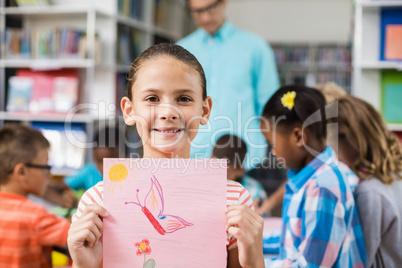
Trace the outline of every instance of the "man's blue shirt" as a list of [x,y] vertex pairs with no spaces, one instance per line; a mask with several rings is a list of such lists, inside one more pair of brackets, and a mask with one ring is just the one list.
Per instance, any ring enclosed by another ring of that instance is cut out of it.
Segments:
[[273,52],[269,44],[259,37],[251,33],[234,27],[228,20],[214,36],[210,35],[201,28],[178,42],[182,46],[191,52],[198,59],[205,71],[207,82],[207,92],[213,102],[211,115],[208,126],[202,126],[192,144],[191,153],[191,158],[202,158],[211,156],[213,146],[219,137],[228,133],[239,136],[246,142],[249,154],[245,161],[247,168],[257,165],[266,154],[266,142],[260,130],[260,123],[259,118],[266,103],[270,97],[279,87],[279,81]]

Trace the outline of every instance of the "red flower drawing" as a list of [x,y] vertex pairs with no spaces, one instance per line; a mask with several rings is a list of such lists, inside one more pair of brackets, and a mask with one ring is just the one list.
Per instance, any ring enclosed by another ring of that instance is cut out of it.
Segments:
[[134,244],[137,248],[136,255],[140,256],[141,255],[143,254],[148,255],[151,253],[151,247],[149,245],[149,240],[145,239],[144,239],[140,242],[141,243],[137,242]]

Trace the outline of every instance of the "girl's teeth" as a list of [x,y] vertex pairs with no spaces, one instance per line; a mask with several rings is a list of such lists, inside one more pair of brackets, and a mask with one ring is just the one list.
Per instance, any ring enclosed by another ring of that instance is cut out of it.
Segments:
[[161,131],[161,130],[158,132],[167,133],[174,133],[180,131],[179,129],[177,130]]

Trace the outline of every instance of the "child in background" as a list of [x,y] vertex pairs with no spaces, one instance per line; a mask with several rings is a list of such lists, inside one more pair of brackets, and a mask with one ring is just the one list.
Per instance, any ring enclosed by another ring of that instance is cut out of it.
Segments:
[[288,182],[285,187],[285,194],[282,213],[283,225],[280,240],[280,256],[278,260],[267,260],[266,267],[364,267],[366,260],[364,241],[352,191],[349,184],[347,176],[355,176],[346,166],[338,162],[332,149],[326,143],[325,99],[321,93],[314,89],[296,85],[281,87],[267,103],[263,111],[261,125],[262,132],[273,147],[272,152],[279,158],[283,159],[288,169]]
[[213,158],[224,159],[228,159],[227,178],[229,180],[236,181],[243,185],[247,189],[251,196],[253,200],[253,204],[255,208],[258,208],[261,202],[267,198],[267,195],[261,184],[256,180],[249,176],[245,175],[246,170],[243,166],[244,160],[247,154],[247,147],[244,141],[240,138],[234,135],[224,135],[218,139],[213,149],[212,156]]
[[70,225],[67,220],[58,218],[27,198],[27,194],[43,195],[50,177],[50,166],[48,166],[48,152],[50,145],[44,136],[38,131],[22,125],[14,125],[10,124],[0,129],[0,245],[0,267],[14,268],[21,267],[50,267],[49,259],[45,258],[46,253],[50,253],[53,245],[66,246],[68,230]]
[[76,174],[66,177],[64,181],[68,186],[70,188],[76,190],[83,189],[87,190],[99,182],[103,180],[103,158],[119,158],[119,132],[117,128],[110,127],[106,127],[95,134],[94,139],[95,146],[93,150],[94,163],[89,163],[80,169]]
[[360,177],[361,181],[356,190],[355,196],[363,230],[367,254],[367,267],[385,267],[389,268],[400,267],[402,263],[402,252],[400,248],[402,240],[402,200],[401,196],[402,190],[402,154],[400,146],[396,137],[387,127],[380,115],[373,106],[362,100],[351,96],[346,96],[338,100],[339,113],[338,117],[339,129],[339,160],[345,163]]
[[[334,82],[328,82],[324,84],[317,85],[317,89],[322,93],[325,98],[327,105],[337,100],[341,97],[347,95],[346,91]],[[270,212],[280,204],[282,203],[283,198],[285,190],[286,180],[275,192],[270,195],[256,211],[259,215]],[[327,135],[328,145],[332,146],[331,142],[336,135],[336,139],[339,133],[332,133],[331,129],[329,129]],[[357,181],[349,181],[353,191],[356,185],[357,187]],[[348,175],[348,179],[352,179],[354,178]],[[337,148],[332,147],[334,148],[336,153]]]
[[317,85],[317,89],[322,93],[325,98],[327,104],[329,104],[335,101],[344,96],[348,95],[346,91],[341,87],[334,82],[328,82],[324,84]]
[[[132,64],[129,75],[127,89],[127,96],[122,99],[121,104],[126,124],[131,125],[137,124],[137,129],[142,141],[144,150],[144,158],[189,158],[191,141],[195,138],[200,124],[207,125],[213,101],[207,96],[205,74],[197,59],[190,53],[178,45],[170,44],[160,44],[151,47],[142,53]],[[264,260],[262,250],[262,238],[263,220],[251,209],[252,201],[247,191],[239,184],[228,180],[227,187],[227,267],[264,267]],[[102,207],[103,201],[103,181],[85,192],[81,200],[69,232],[68,243],[75,268],[86,267],[100,267],[102,259],[102,242],[101,238],[103,226],[102,218],[108,216],[108,212]]]

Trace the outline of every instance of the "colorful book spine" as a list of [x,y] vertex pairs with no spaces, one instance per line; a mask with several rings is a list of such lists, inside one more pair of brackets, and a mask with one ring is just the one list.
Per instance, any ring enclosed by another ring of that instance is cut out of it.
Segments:
[[31,30],[16,28],[7,28],[3,34],[4,46],[3,56],[4,54],[6,59],[74,59],[85,57],[86,53],[82,54],[79,53],[81,39],[85,36],[85,32],[79,29],[63,28],[59,28],[48,30]]
[[34,82],[32,78],[11,76],[8,81],[8,88],[7,111],[28,111]]
[[17,71],[16,76],[10,77],[8,87],[8,92],[7,111],[24,111],[46,113],[66,113],[78,103],[79,86],[78,71],[74,69],[65,69],[54,71],[34,71],[26,69],[21,69]]
[[391,123],[402,123],[402,107],[400,104],[402,97],[402,72],[394,70],[387,70],[382,72],[382,78],[381,85],[382,89],[381,100],[381,111],[384,118],[386,122]]
[[380,29],[380,35],[381,39],[380,48],[380,61],[387,61],[391,60],[402,61],[402,8],[384,8],[381,10]]

